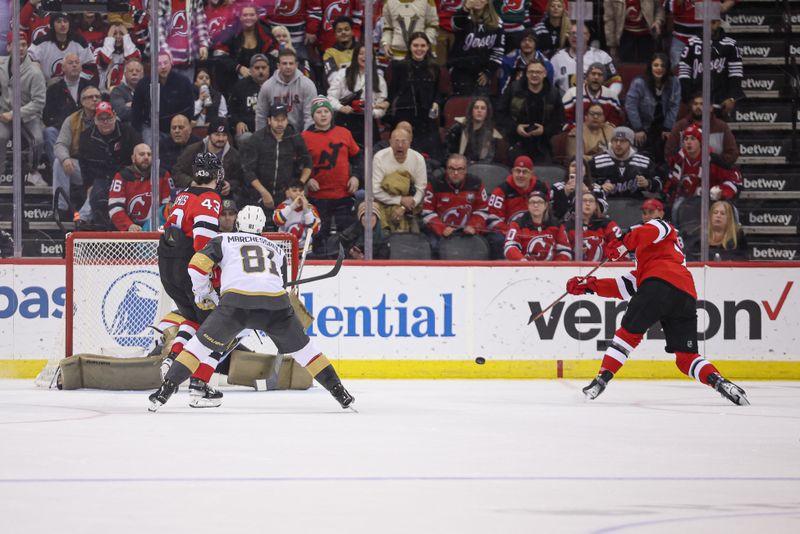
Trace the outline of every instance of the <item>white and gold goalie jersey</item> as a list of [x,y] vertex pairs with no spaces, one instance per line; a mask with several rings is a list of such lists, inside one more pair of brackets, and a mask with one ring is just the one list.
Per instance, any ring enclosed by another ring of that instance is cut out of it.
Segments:
[[195,289],[209,283],[214,266],[218,265],[221,271],[220,284],[220,303],[237,307],[252,309],[259,308],[278,309],[289,305],[283,281],[284,252],[279,245],[264,237],[254,234],[237,232],[221,234],[209,241],[205,247],[194,255],[189,264],[189,272]]

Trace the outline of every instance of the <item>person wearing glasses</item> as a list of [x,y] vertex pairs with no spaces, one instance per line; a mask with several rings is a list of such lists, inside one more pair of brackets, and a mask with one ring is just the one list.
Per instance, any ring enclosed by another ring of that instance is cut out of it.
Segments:
[[[101,94],[97,86],[87,85],[80,93],[79,99],[81,107],[63,120],[53,148],[54,159],[52,163],[54,200],[58,203],[58,209],[61,213],[63,219],[72,220],[73,214],[67,213],[69,200],[75,206],[82,206],[79,210],[80,220],[89,220],[91,212],[87,198],[82,194],[77,197],[73,198],[71,192],[73,184],[76,191],[84,191],[81,170],[77,157],[81,133],[94,123],[95,110],[101,98]],[[63,195],[58,194],[59,188],[63,191]]]
[[442,239],[460,235],[474,235],[484,233],[488,217],[487,194],[480,177],[467,174],[467,158],[460,154],[451,154],[447,160],[446,173],[442,176],[435,176],[428,183],[425,191],[422,214],[424,230],[428,237],[434,254],[438,254],[438,247]]

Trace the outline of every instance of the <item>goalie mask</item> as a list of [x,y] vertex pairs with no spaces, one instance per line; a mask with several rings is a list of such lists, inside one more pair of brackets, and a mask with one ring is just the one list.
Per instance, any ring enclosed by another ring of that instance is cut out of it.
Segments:
[[212,152],[201,152],[196,155],[193,162],[193,167],[194,181],[199,184],[204,185],[216,180],[216,187],[217,191],[221,190],[224,179],[224,171],[221,161]]
[[261,208],[253,205],[248,205],[238,212],[236,223],[237,231],[242,232],[257,234],[261,233],[267,221],[266,216]]

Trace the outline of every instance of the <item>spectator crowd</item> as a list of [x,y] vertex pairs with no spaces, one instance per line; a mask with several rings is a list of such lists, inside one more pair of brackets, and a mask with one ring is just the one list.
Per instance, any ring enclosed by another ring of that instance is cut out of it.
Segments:
[[[147,231],[153,201],[168,214],[170,197],[192,183],[191,163],[196,153],[213,152],[226,171],[220,194],[229,206],[260,205],[275,229],[313,239],[312,255],[329,257],[341,242],[351,258],[363,258],[364,231],[372,231],[375,258],[391,257],[390,236],[405,233],[424,235],[435,256],[453,239],[485,242],[490,258],[529,261],[571,260],[575,249],[575,205],[581,210],[584,259],[602,260],[604,242],[626,231],[632,216],[640,223],[660,215],[680,228],[690,260],[698,256],[700,195],[711,197],[709,243],[733,258],[743,245],[735,202],[742,179],[736,165],[738,147],[727,121],[742,95],[742,57],[718,20],[712,22],[710,146],[702,147],[701,24],[692,2],[676,0],[603,0],[595,24],[584,26],[584,86],[580,100],[575,85],[579,27],[570,19],[567,0],[377,0],[374,5],[374,62],[367,66],[363,37],[364,0],[193,1],[159,0],[158,47],[151,47],[147,1],[131,0],[128,13],[58,13],[45,11],[40,0],[26,0],[21,7],[19,49],[12,50],[12,32],[7,33],[9,56],[0,58],[0,143],[11,138],[11,61],[18,53],[22,102],[23,172],[28,186],[52,185],[60,217],[72,220],[83,230]],[[376,208],[369,215],[364,204],[364,125],[373,131],[372,186]],[[159,143],[159,192],[151,192],[152,139]],[[700,163],[703,151],[711,152],[710,191],[702,192]],[[159,84],[158,123],[151,123],[150,84]],[[583,109],[582,146],[577,146],[577,109]],[[368,75],[373,79],[370,107],[364,94]],[[0,167],[6,172],[7,153],[0,149]],[[149,76],[151,62],[157,62],[158,80]],[[583,176],[577,176],[577,158],[582,160]],[[489,175],[501,177],[486,187]]]

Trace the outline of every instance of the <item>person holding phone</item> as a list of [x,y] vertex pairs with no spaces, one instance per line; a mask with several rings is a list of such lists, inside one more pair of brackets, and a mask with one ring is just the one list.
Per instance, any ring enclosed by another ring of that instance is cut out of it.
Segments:
[[550,138],[559,132],[564,122],[564,110],[559,91],[548,79],[546,66],[541,60],[535,59],[527,65],[524,77],[512,83],[501,98],[497,115],[504,133],[510,144],[509,160],[513,160],[522,155],[529,155],[538,163],[550,162],[552,158],[550,146]]

